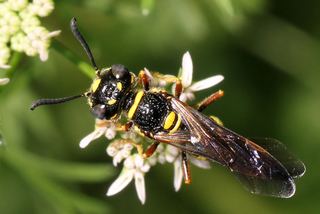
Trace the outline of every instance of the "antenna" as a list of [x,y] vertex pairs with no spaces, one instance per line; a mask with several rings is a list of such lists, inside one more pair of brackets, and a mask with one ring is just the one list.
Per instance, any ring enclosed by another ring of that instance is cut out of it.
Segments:
[[39,106],[44,105],[48,105],[57,104],[65,102],[76,99],[82,97],[87,96],[84,94],[79,94],[81,95],[69,96],[71,97],[57,98],[41,99],[37,100],[33,102],[30,108],[30,110],[33,110]]
[[94,58],[90,49],[89,46],[80,32],[77,25],[77,21],[75,17],[74,16],[71,20],[70,24],[71,30],[73,34],[80,43],[83,48],[85,51],[92,65],[96,71],[99,70],[95,62]]

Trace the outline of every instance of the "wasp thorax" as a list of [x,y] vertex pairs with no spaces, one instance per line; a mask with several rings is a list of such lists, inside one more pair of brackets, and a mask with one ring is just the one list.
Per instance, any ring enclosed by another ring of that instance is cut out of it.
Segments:
[[127,94],[132,86],[135,75],[128,70],[125,66],[116,64],[109,68],[104,68],[99,71],[96,78],[93,82],[91,86],[90,91],[88,98],[89,105],[91,106],[91,110],[94,115],[95,116],[100,119],[108,119],[116,117],[120,112],[122,108],[123,102]]

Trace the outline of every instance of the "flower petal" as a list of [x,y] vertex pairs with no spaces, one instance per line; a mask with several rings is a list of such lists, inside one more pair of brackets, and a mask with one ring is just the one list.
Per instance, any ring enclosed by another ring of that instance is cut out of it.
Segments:
[[96,129],[91,133],[85,137],[81,140],[79,145],[82,149],[86,147],[94,140],[98,138],[104,134],[105,130],[105,128],[98,128]]
[[61,30],[58,30],[50,32],[47,34],[47,38],[49,38],[57,36],[61,33]]
[[6,84],[10,81],[9,78],[1,78],[0,81],[0,85],[5,85]]
[[192,164],[200,168],[205,169],[210,169],[211,167],[211,166],[209,161],[200,159],[190,156],[190,160]]
[[198,91],[206,89],[218,84],[219,83],[225,78],[221,75],[216,75],[197,82],[191,85],[188,89],[192,91]]
[[116,168],[118,164],[119,163],[124,159],[124,158],[121,153],[120,150],[113,158],[113,164]]
[[180,98],[179,96],[179,100],[181,100],[183,102],[187,102],[188,98],[186,93],[181,93]]
[[0,64],[0,69],[9,69],[10,67],[10,65],[2,64]]
[[108,190],[106,194],[107,196],[111,196],[116,194],[123,190],[131,181],[132,180],[134,175],[134,171],[133,170],[129,170],[125,168],[124,167],[120,174],[118,178],[112,183]]
[[193,70],[193,65],[190,53],[188,52],[187,52],[183,55],[182,64],[181,82],[184,88],[185,88],[190,86],[192,82]]
[[136,168],[141,168],[142,167],[144,163],[144,159],[138,154],[135,154],[134,157],[134,163]]
[[174,163],[174,187],[176,192],[179,191],[179,190],[181,187],[183,176],[182,166],[180,165],[182,165],[181,160],[181,154]]
[[39,50],[39,54],[40,60],[44,62],[45,61],[48,59],[48,53],[47,49],[43,49],[45,48]]
[[111,140],[115,138],[116,134],[116,130],[115,126],[111,126],[107,128],[105,132],[105,137],[109,140]]
[[144,204],[146,199],[145,184],[144,178],[144,174],[140,172],[137,172],[134,174],[135,178],[135,186],[138,197],[142,204]]

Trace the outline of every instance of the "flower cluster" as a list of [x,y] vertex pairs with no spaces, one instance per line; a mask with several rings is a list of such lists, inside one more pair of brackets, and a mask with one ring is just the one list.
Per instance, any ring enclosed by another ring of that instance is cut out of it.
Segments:
[[8,62],[12,51],[20,52],[24,52],[26,55],[31,56],[39,55],[40,59],[43,61],[47,60],[48,56],[48,49],[50,45],[50,41],[53,36],[57,36],[61,31],[57,31],[49,32],[45,27],[41,26],[40,17],[48,16],[54,8],[54,4],[53,0],[32,0],[32,3],[27,0],[0,0],[0,68],[4,69],[9,68]]
[[[138,197],[142,204],[145,204],[146,195],[144,178],[146,173],[150,171],[151,167],[156,165],[157,163],[162,164],[168,163],[173,164],[174,168],[174,183],[173,181],[175,191],[179,190],[181,186],[183,178],[182,161],[181,150],[170,145],[160,144],[154,154],[148,158],[143,158],[142,153],[145,144],[149,142],[150,140],[137,134],[133,129],[123,132],[119,135],[115,135],[120,131],[125,131],[114,124],[114,121],[96,120],[95,130],[81,140],[80,147],[84,148],[89,145],[92,141],[103,135],[105,135],[107,139],[115,139],[107,146],[106,153],[113,158],[113,165],[117,167],[119,163],[123,162],[123,167],[121,172],[117,179],[112,183],[107,192],[107,196],[111,196],[116,194],[123,190],[130,182],[134,180],[136,190]],[[219,75],[216,75],[192,84],[192,79],[193,69],[192,60],[190,55],[188,52],[183,55],[182,65],[178,77],[171,75],[164,75],[157,73],[151,74],[150,70],[144,69],[145,73],[149,76],[151,86],[163,88],[169,83],[173,83],[172,79],[179,78],[183,87],[183,91],[181,94],[179,99],[185,102],[189,101],[195,98],[194,92],[209,88],[217,84],[223,80],[223,76]],[[192,164],[205,169],[210,168],[209,162],[205,159],[201,159],[190,156],[189,158]],[[173,89],[176,85],[172,85]]]

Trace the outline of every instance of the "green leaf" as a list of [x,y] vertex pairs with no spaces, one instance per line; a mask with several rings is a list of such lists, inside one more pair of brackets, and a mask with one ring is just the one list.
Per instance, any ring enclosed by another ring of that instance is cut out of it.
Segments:
[[55,39],[52,43],[52,47],[58,52],[73,63],[87,76],[92,79],[94,78],[95,74],[94,68],[87,63],[83,61],[78,57],[71,51],[66,47],[56,40]]

